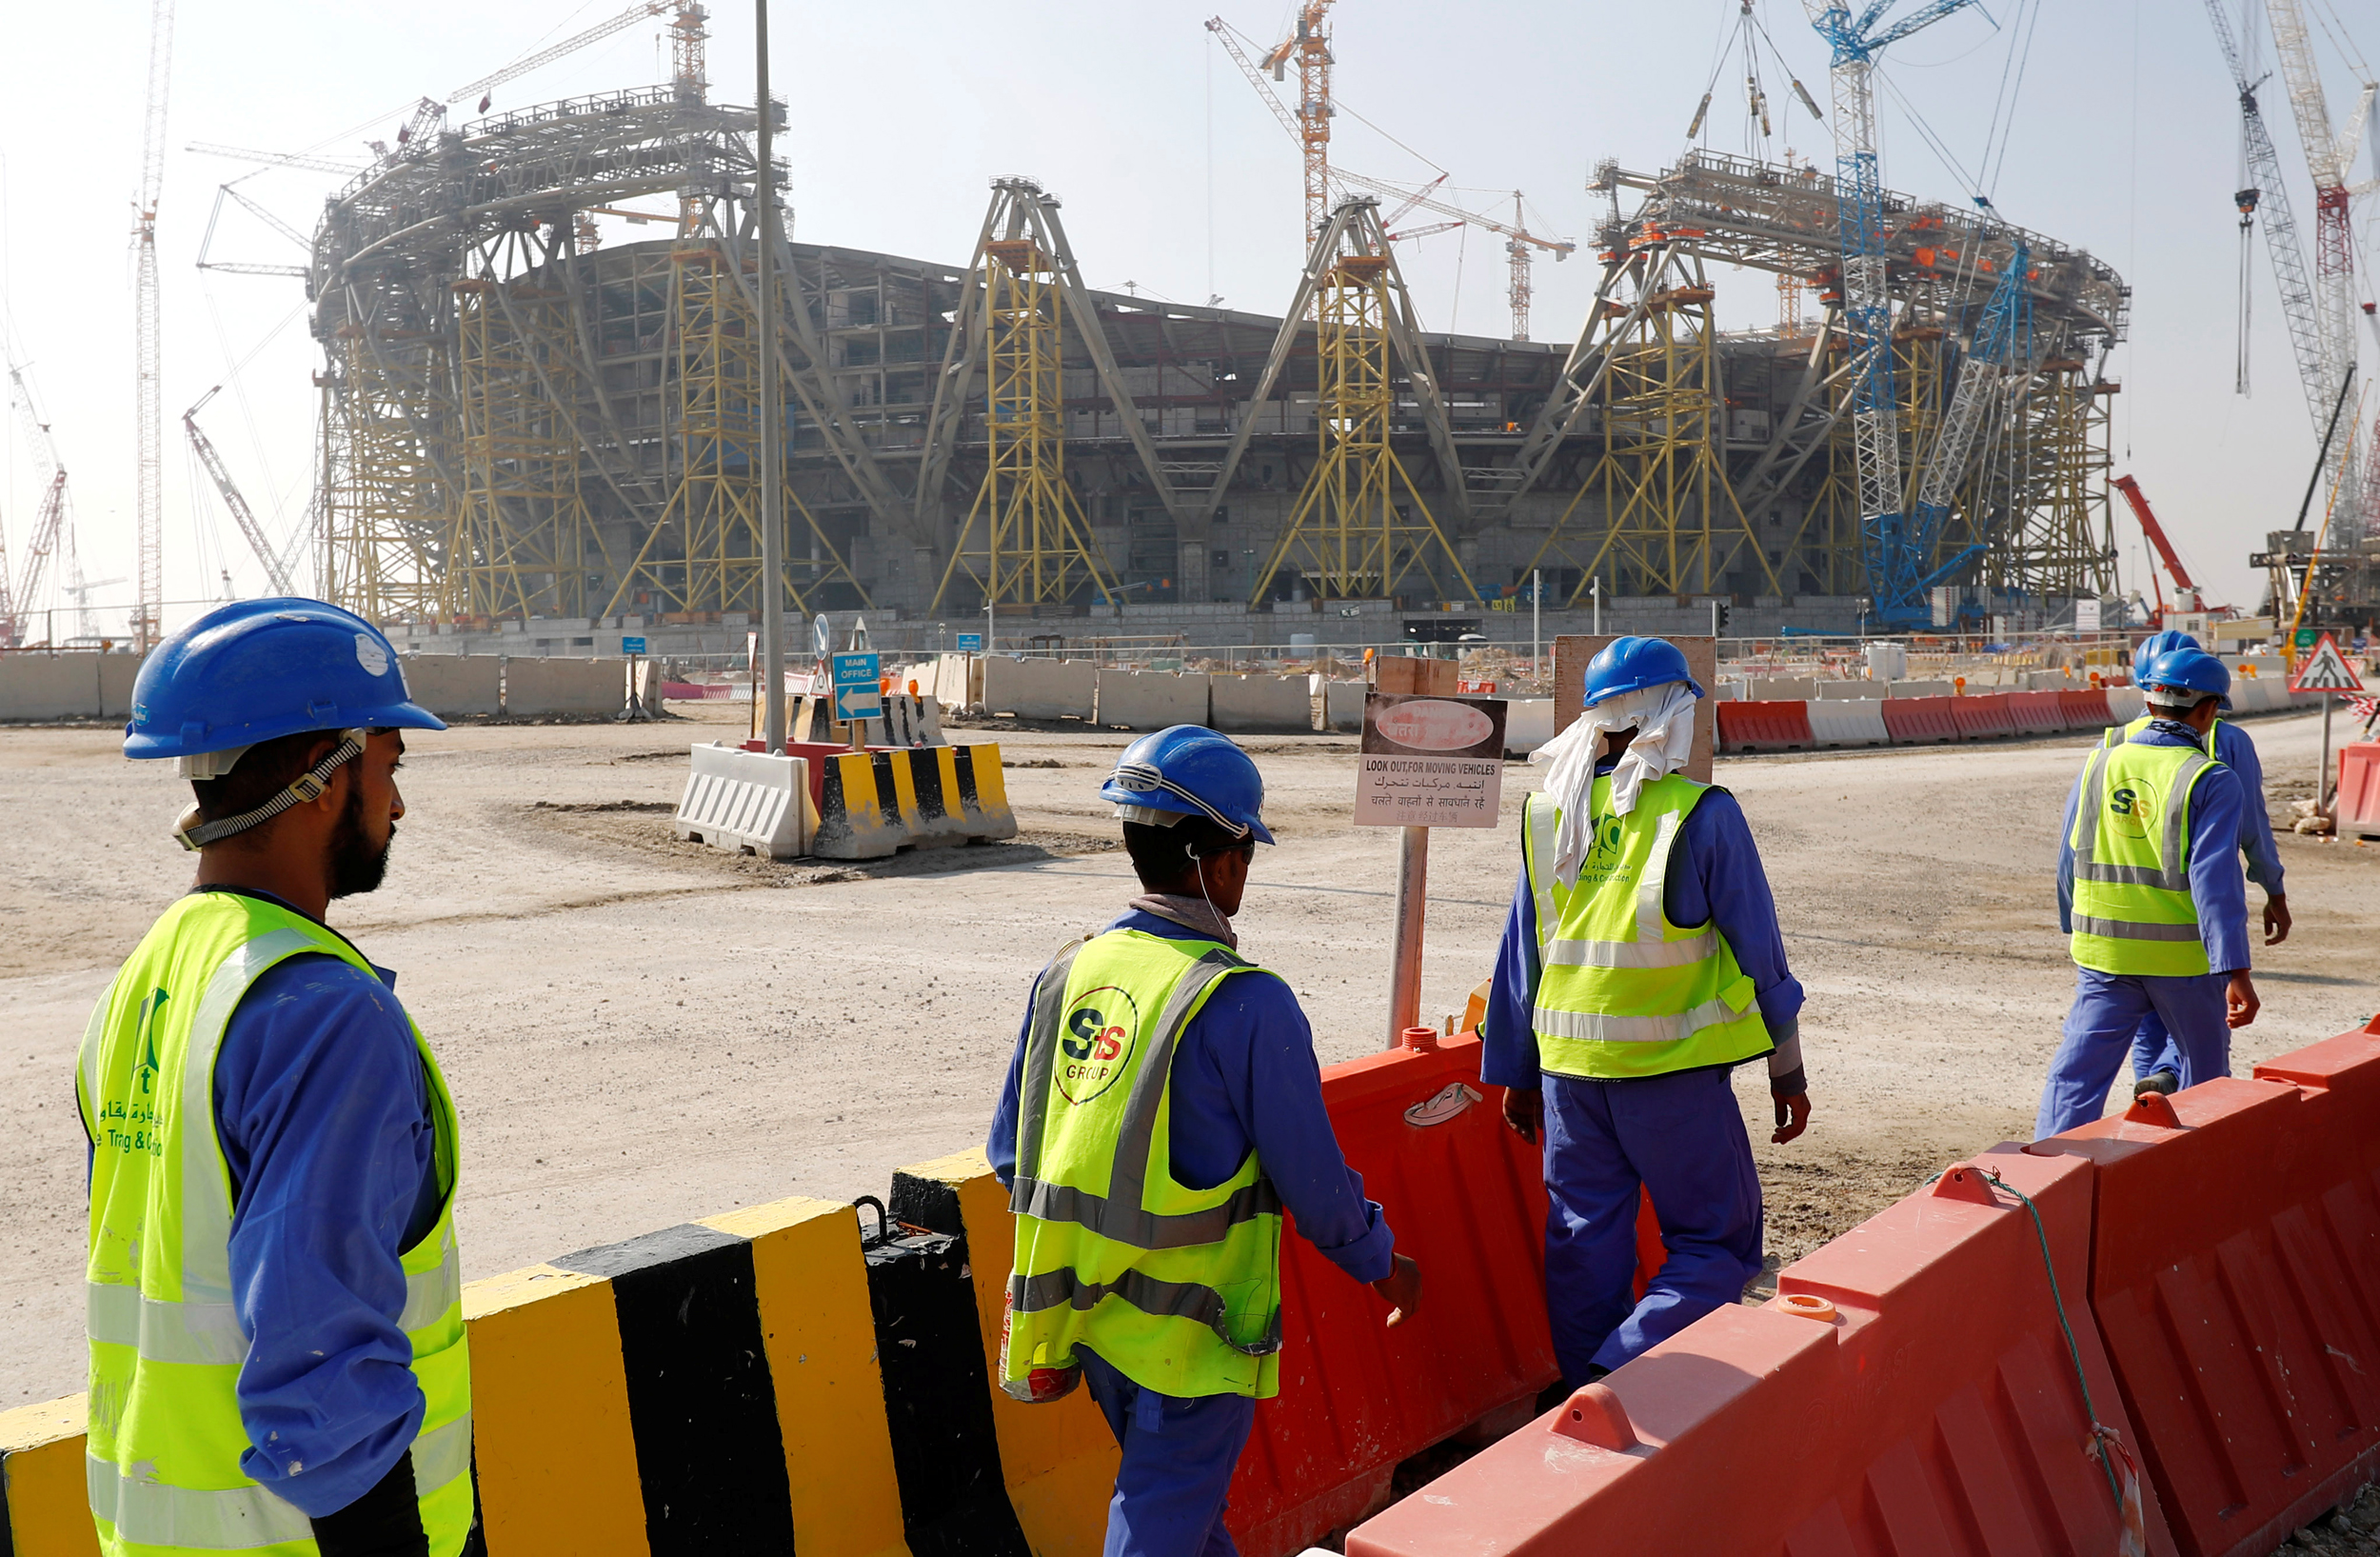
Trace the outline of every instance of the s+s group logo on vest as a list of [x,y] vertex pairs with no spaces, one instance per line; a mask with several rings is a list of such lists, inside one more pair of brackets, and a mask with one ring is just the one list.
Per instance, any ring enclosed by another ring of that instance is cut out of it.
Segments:
[[1140,1021],[1137,1004],[1123,988],[1105,985],[1081,993],[1069,1006],[1059,1043],[1057,1088],[1070,1104],[1087,1104],[1103,1093],[1129,1068]]
[[2147,837],[2156,825],[2159,812],[2158,798],[2153,788],[2144,780],[2132,778],[2112,788],[2108,795],[2107,809],[2110,826],[2119,834],[2135,839]]

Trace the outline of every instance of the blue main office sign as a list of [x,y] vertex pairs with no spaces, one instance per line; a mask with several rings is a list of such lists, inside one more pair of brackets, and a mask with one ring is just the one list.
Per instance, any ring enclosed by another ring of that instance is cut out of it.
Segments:
[[881,678],[881,656],[875,652],[838,653],[831,656],[831,684],[838,689],[850,686],[877,687]]
[[880,692],[881,656],[875,652],[832,654],[830,665],[837,720],[845,721],[881,718],[883,714]]

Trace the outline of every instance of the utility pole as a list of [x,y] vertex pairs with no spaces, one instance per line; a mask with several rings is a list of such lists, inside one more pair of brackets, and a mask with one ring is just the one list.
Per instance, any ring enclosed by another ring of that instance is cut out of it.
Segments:
[[773,113],[769,78],[768,0],[755,0],[758,172],[755,206],[759,234],[757,269],[761,424],[762,614],[764,704],[762,726],[766,752],[782,756],[785,750],[783,490],[782,425],[778,352],[778,298],[774,263],[778,222],[774,190]]

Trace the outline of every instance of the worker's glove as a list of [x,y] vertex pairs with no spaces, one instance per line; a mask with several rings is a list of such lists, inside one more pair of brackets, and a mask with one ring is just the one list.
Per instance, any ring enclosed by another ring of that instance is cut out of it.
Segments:
[[1783,1144],[1793,1141],[1806,1130],[1813,1108],[1806,1090],[1798,1087],[1791,1092],[1772,1088],[1776,1128],[1772,1137],[1773,1144]]

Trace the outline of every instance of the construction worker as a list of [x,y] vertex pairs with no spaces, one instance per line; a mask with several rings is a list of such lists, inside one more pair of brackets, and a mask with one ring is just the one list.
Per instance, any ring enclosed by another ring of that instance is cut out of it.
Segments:
[[[1708,1312],[1734,1303],[1762,1265],[1763,1205],[1747,1132],[1730,1080],[1735,1065],[1765,1058],[1779,1144],[1802,1134],[1811,1111],[1797,1029],[1804,990],[1789,971],[1769,886],[1743,812],[1730,792],[1684,778],[1700,689],[1676,646],[1656,638],[1620,637],[1593,657],[1584,672],[1583,715],[1543,750],[1552,769],[1523,809],[1521,868],[1482,1023],[1484,1081],[1504,1088],[1503,1117],[1527,1141],[1542,1139],[1549,1198],[1545,1286],[1557,1360],[1572,1388],[1599,1378]],[[1639,1302],[1633,1297],[1638,1205],[1648,1191],[1668,1255]]]
[[2053,1135],[2101,1117],[2108,1091],[2146,1014],[2157,1014],[2176,1047],[2180,1087],[2229,1073],[2229,1030],[2252,1023],[2259,1005],[2251,975],[2244,879],[2239,858],[2243,787],[2236,773],[2210,753],[2211,733],[2231,678],[2218,659],[2196,649],[2177,649],[2159,654],[2139,676],[2150,717],[2120,743],[2092,749],[2067,803],[2058,865],[2060,915],[2078,971],[2075,997],[2038,1107],[2035,1138]]
[[[2238,845],[2246,860],[2246,876],[2268,894],[2263,912],[2264,944],[2271,947],[2286,940],[2292,923],[2285,893],[2284,871],[2275,847],[2260,760],[2254,742],[2241,726],[2216,718],[2209,751],[2237,776],[2243,796]],[[2135,1096],[2152,1090],[2171,1093],[2179,1086],[2179,1051],[2159,1016],[2152,1010],[2144,1015],[2132,1046]],[[2170,629],[2148,636],[2134,651],[2134,684],[2141,685],[2149,666],[2165,651],[2201,647],[2192,635]],[[2147,727],[2152,717],[2145,713],[2121,729],[2111,728],[2103,741],[2112,748]],[[2219,711],[2230,711],[2228,696],[2219,703]],[[2069,885],[2061,878],[2062,894]]]
[[173,760],[196,795],[173,833],[196,857],[196,880],[138,943],[90,1018],[79,1057],[77,1097],[90,1146],[88,1279],[89,1496],[101,1548],[111,1557],[251,1548],[296,1554],[455,1557],[474,1524],[468,1375],[453,1222],[457,1116],[436,1063],[381,970],[324,920],[331,901],[378,888],[404,806],[394,778],[407,730],[445,728],[408,697],[392,647],[367,621],[315,600],[268,599],[220,606],[157,648],[138,673],[124,749],[131,759]]
[[1104,1545],[1107,1557],[1227,1557],[1235,1548],[1222,1525],[1228,1483],[1253,1425],[1255,1401],[1276,1395],[1280,1358],[1279,1248],[1284,1207],[1306,1241],[1385,1301],[1391,1327],[1415,1310],[1420,1274],[1341,1155],[1324,1105],[1309,1026],[1287,984],[1238,955],[1234,928],[1257,844],[1274,842],[1261,817],[1262,782],[1253,762],[1224,735],[1180,725],[1133,741],[1100,791],[1121,818],[1124,844],[1143,890],[1102,932],[1068,943],[1037,979],[986,1147],[1017,1218],[1001,1382],[1015,1398],[1051,1401],[1085,1380],[1122,1451]]

